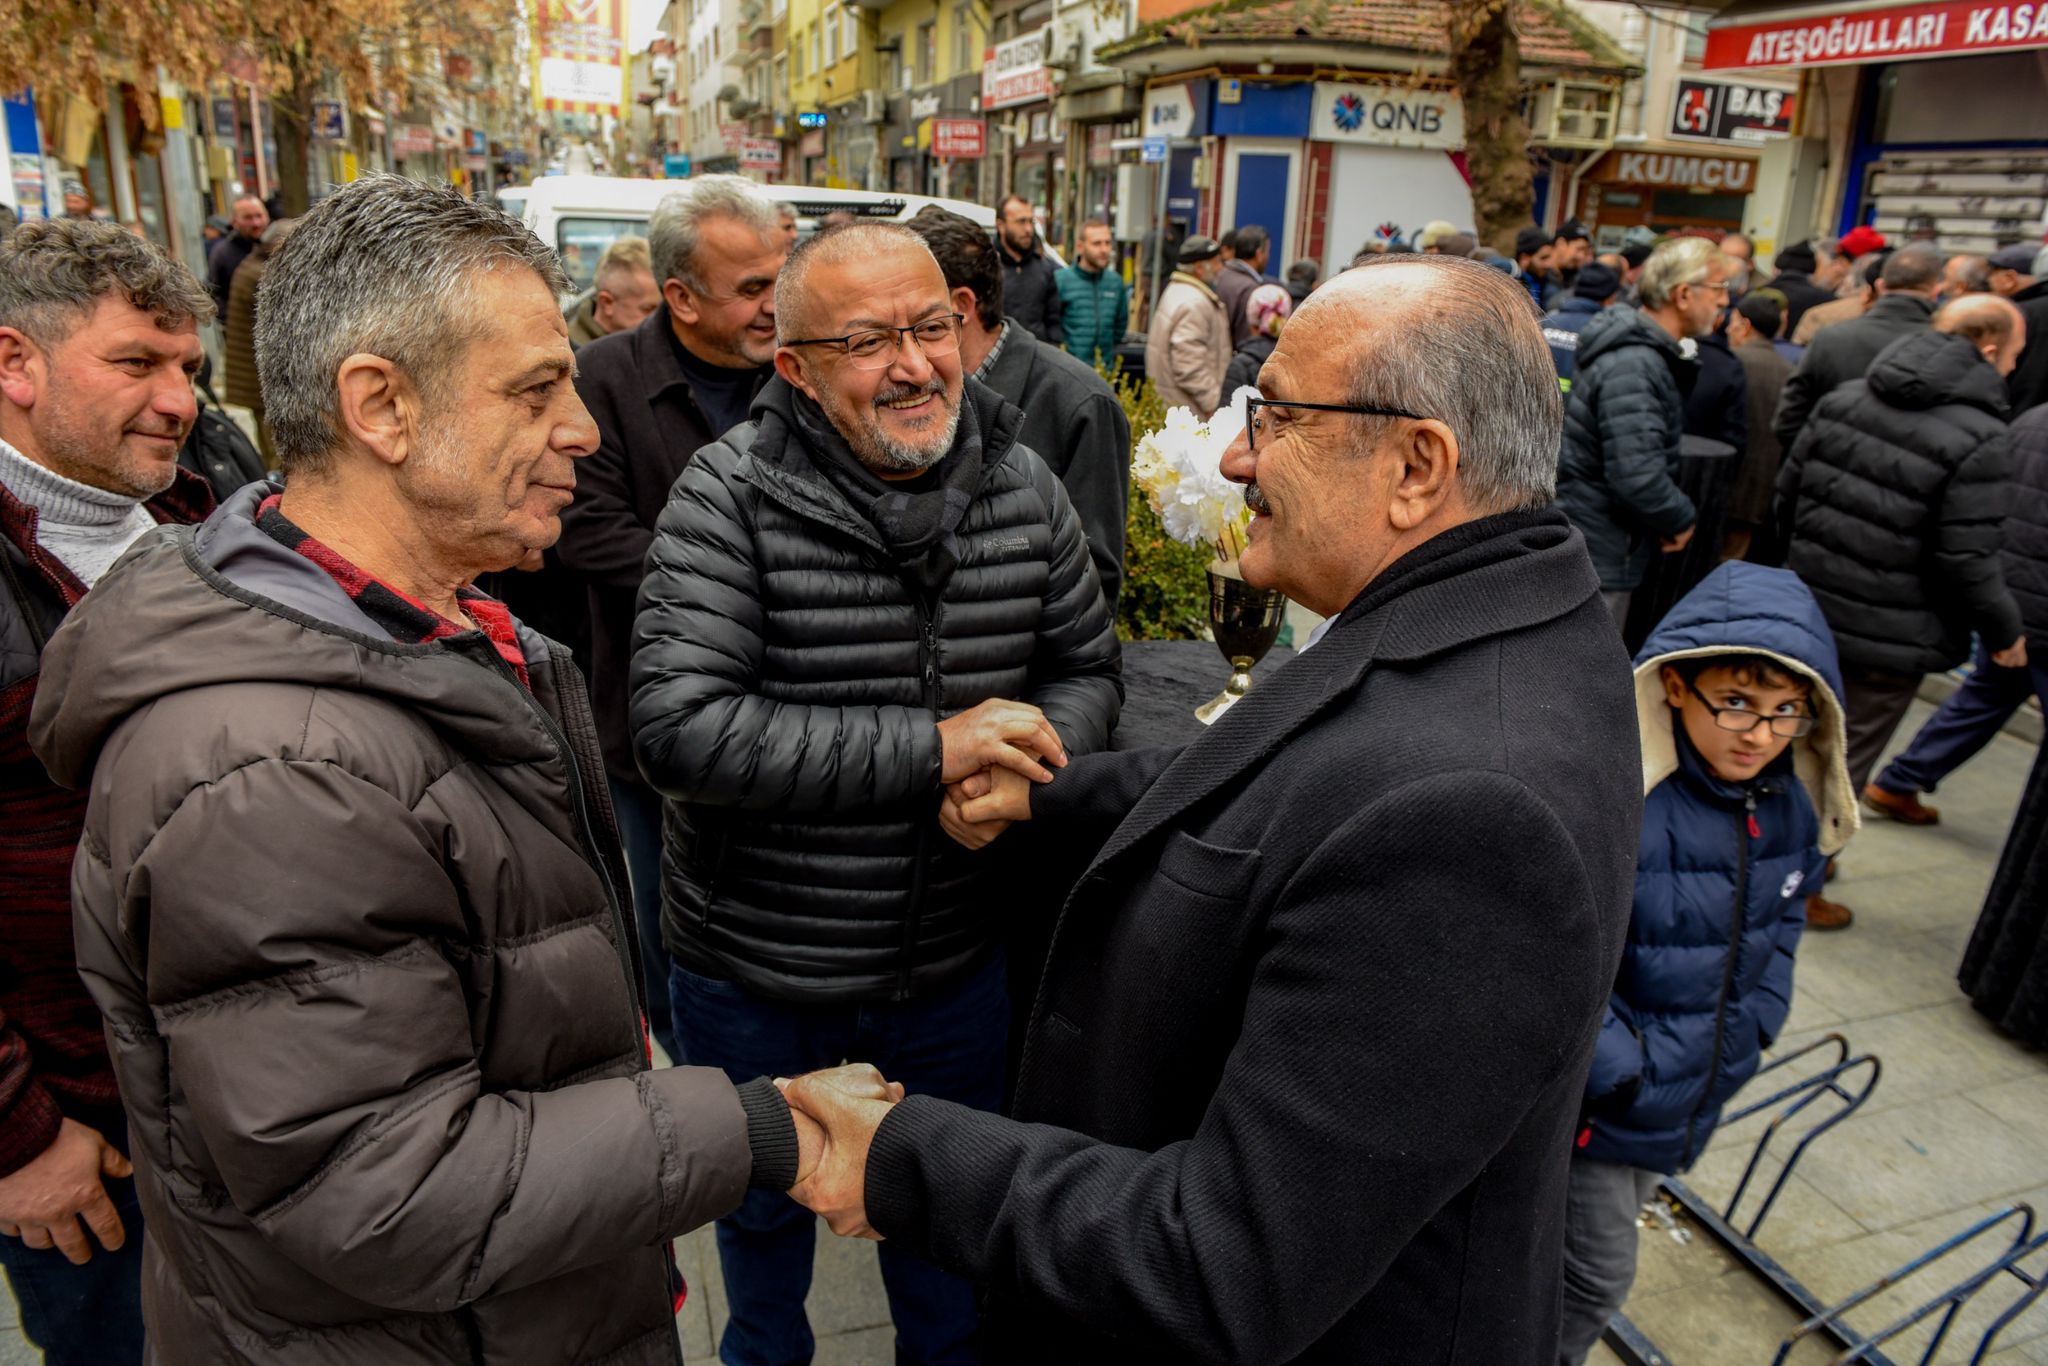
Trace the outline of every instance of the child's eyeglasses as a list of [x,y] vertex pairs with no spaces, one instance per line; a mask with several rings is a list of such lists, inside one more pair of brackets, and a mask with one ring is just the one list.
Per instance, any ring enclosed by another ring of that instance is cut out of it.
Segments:
[[1768,716],[1739,709],[1717,707],[1701,692],[1693,681],[1687,680],[1687,687],[1709,712],[1716,726],[1726,731],[1744,733],[1753,731],[1759,722],[1767,722],[1772,735],[1787,738],[1800,738],[1810,733],[1817,719],[1809,714]]

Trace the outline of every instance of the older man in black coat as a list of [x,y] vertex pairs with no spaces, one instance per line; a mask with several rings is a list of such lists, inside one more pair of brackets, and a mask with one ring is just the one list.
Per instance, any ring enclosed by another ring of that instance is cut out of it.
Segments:
[[1640,805],[1639,757],[1625,661],[1580,536],[1549,504],[1560,402],[1537,321],[1513,281],[1469,260],[1405,255],[1341,275],[1303,305],[1260,377],[1270,406],[1223,460],[1257,514],[1242,574],[1335,618],[1326,635],[1184,748],[1081,757],[1036,791],[973,777],[949,795],[943,819],[964,843],[989,838],[982,822],[1031,818],[1094,856],[1061,911],[1024,1053],[1012,1120],[920,1097],[869,1105],[807,1077],[786,1093],[827,1127],[827,1155],[799,1195],[844,1232],[872,1232],[982,1281],[988,1293],[985,1350],[992,1359],[1068,1363],[1540,1363],[1555,1360],[1565,1172],[1584,1075],[1627,921]]
[[1784,450],[1790,451],[1821,400],[1842,385],[1864,377],[1877,355],[1899,338],[1928,328],[1933,315],[1945,260],[1938,250],[1926,244],[1913,244],[1892,254],[1881,269],[1879,298],[1863,316],[1831,327],[1816,336],[1783,391],[1773,428]]

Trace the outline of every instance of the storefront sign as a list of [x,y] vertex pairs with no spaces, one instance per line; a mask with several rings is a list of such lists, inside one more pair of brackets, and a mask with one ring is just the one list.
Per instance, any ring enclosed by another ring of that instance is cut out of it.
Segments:
[[1981,0],[1943,0],[1858,13],[1709,28],[1704,69],[1721,69],[1853,64],[2048,47],[2048,0],[2032,0],[2026,3],[1985,3]]
[[1153,87],[1147,91],[1143,108],[1142,134],[1148,136],[1184,137],[1194,134],[1197,116],[1195,87],[1189,82],[1174,85]]
[[814,130],[802,134],[799,141],[798,154],[804,157],[822,157],[825,153],[825,135],[823,131]]
[[1676,139],[1759,143],[1790,135],[1795,98],[1793,91],[1774,87],[1691,79],[1680,79],[1667,135]]
[[1590,179],[1598,183],[1636,185],[1657,188],[1696,188],[1718,193],[1747,194],[1754,188],[1756,163],[1745,158],[1674,154],[1639,151],[1610,151]]
[[234,142],[237,135],[237,117],[236,102],[231,98],[217,98],[211,101],[215,141]]
[[946,159],[976,159],[984,156],[986,143],[985,122],[980,119],[932,119],[932,150],[936,156]]
[[429,154],[435,150],[435,135],[432,127],[416,124],[399,124],[393,128],[390,139],[389,148],[392,155],[400,157]]
[[1311,113],[1310,138],[1321,141],[1453,150],[1463,147],[1465,141],[1461,102],[1456,92],[1381,85],[1316,82]]
[[985,52],[981,78],[981,108],[991,110],[1048,100],[1052,94],[1050,75],[1043,62],[1049,37],[1049,29],[990,46]]
[[747,138],[742,141],[739,158],[742,169],[761,170],[778,170],[781,166],[783,157],[781,144],[774,139],[758,138]]
[[341,101],[328,99],[315,99],[312,106],[311,133],[314,138],[329,141],[340,141],[345,135],[344,107]]
[[729,152],[738,152],[741,144],[747,140],[747,126],[743,123],[720,123],[718,127],[718,140],[725,144],[725,150]]
[[912,122],[919,122],[936,116],[942,105],[942,98],[937,94],[912,96],[909,106],[909,117]]

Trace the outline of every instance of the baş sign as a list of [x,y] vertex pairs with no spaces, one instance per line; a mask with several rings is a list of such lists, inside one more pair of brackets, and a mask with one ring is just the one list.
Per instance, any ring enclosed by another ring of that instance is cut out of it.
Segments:
[[2048,0],[2031,3],[1981,3],[1970,0],[1945,0],[1941,3],[1919,4],[1859,13],[1713,28],[1709,31],[1704,68],[1719,69],[1849,64],[2048,47]]
[[1689,79],[1681,79],[1678,84],[1668,135],[1676,139],[1730,141],[1758,143],[1790,134],[1795,94],[1782,88]]
[[1314,89],[1310,135],[1313,140],[1405,147],[1456,150],[1465,144],[1461,101],[1455,92],[1382,85],[1318,82]]

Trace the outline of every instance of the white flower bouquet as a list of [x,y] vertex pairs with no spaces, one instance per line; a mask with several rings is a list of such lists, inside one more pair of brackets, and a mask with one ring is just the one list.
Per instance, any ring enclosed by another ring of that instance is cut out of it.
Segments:
[[1140,440],[1134,454],[1132,476],[1149,496],[1168,535],[1188,545],[1210,545],[1222,567],[1232,570],[1244,547],[1251,514],[1243,499],[1244,487],[1227,479],[1219,469],[1222,456],[1243,430],[1242,388],[1205,423],[1184,406],[1168,409],[1163,427]]

